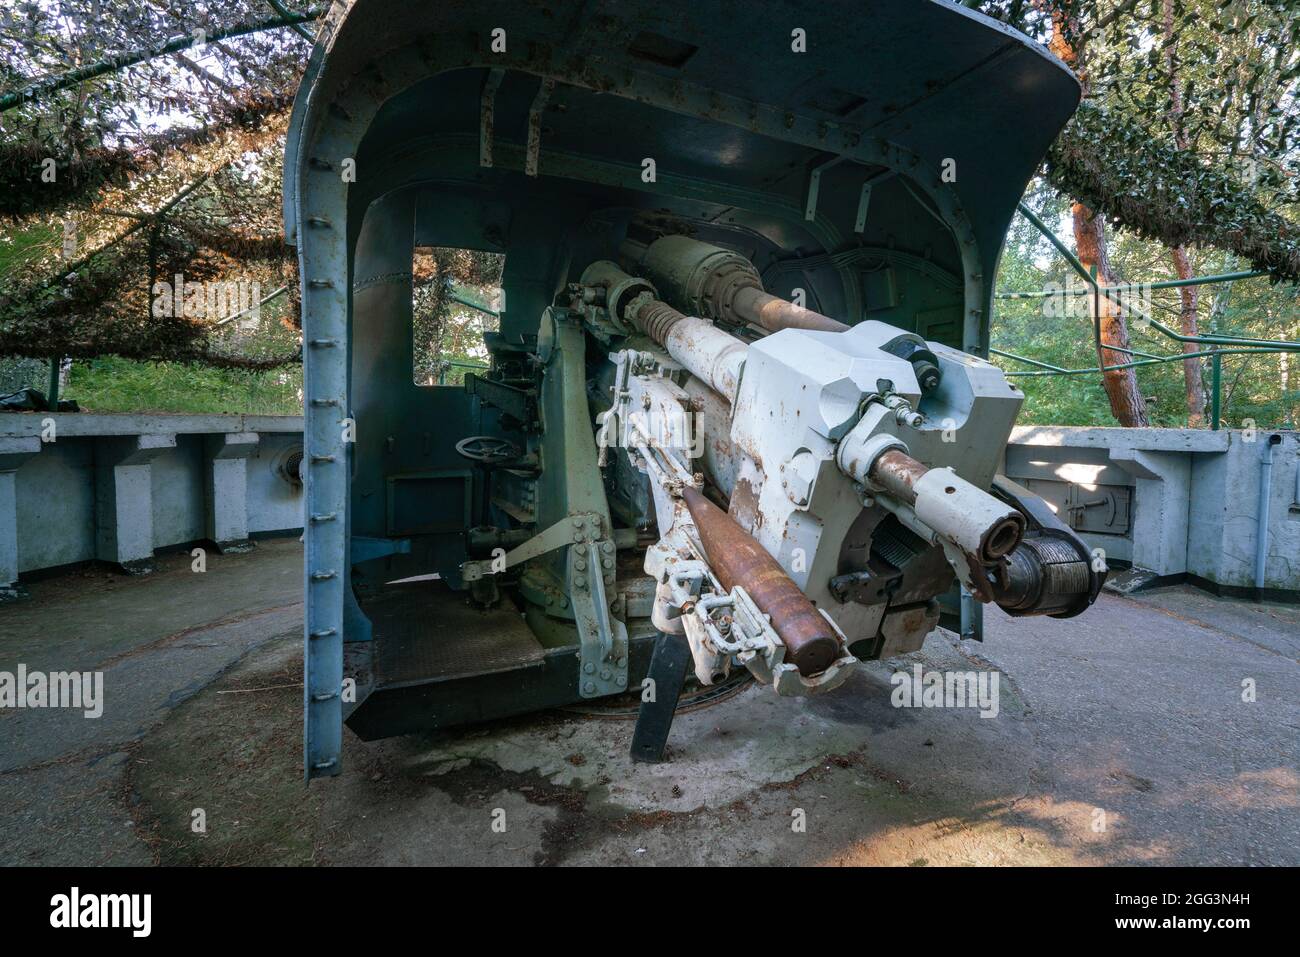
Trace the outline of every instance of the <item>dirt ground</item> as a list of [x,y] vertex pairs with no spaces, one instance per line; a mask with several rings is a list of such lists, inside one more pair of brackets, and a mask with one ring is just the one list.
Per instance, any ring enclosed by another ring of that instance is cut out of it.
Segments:
[[[678,716],[665,765],[636,765],[627,758],[631,721],[553,712],[464,729],[364,743],[346,732],[343,775],[305,787],[301,780],[301,547],[293,540],[264,543],[252,555],[214,556],[201,577],[178,555],[147,579],[127,579],[92,571],[33,584],[31,600],[0,608],[0,668],[95,668],[105,672],[106,712],[97,721],[54,710],[0,710],[0,862],[58,864],[890,864],[1300,864],[1300,737],[1300,608],[1226,601],[1180,586],[1128,599],[1106,594],[1089,614],[1070,622],[987,615],[990,635],[982,647],[936,631],[919,654],[868,666],[833,696],[785,700],[754,684],[716,705]],[[997,716],[969,708],[896,708],[889,676],[915,665],[998,675]]]

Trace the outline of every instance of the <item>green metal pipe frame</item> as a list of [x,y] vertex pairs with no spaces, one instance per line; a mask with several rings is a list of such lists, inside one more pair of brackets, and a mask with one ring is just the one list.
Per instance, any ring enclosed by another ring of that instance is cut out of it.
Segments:
[[50,360],[50,371],[48,385],[47,400],[49,411],[58,411],[62,358],[54,355]]
[[[1164,289],[1225,282],[1268,276],[1267,271],[1245,271],[1144,284],[1130,283],[1107,286],[1099,285],[1095,276],[1025,203],[1020,202],[1017,210],[1045,237],[1088,285],[1088,290],[1042,290],[1030,292],[1002,292],[995,295],[994,299],[1022,299],[1045,298],[1063,293],[1074,295],[1092,294],[1094,301],[1093,317],[1094,341],[1098,355],[1098,366],[1084,369],[1067,369],[993,348],[990,353],[1038,367],[1045,371],[1005,372],[1008,377],[1094,374],[1207,356],[1211,356],[1211,430],[1218,430],[1220,422],[1222,363],[1222,355],[1274,354],[1300,351],[1300,342],[1284,340],[1266,340],[1224,335],[1182,335],[1150,317],[1145,320],[1150,327],[1176,342],[1212,346],[1207,350],[1160,356],[1121,347],[1103,345],[1100,335],[1100,298],[1104,296],[1121,307],[1125,304],[1113,294],[1139,289]],[[1143,357],[1127,363],[1104,365],[1103,350]]]
[[[1092,274],[1036,214],[1022,202],[1018,204],[1018,211],[1046,237],[1090,287],[1090,292],[1106,297],[1117,305],[1124,306],[1123,302],[1110,292],[1142,288],[1143,284],[1124,284],[1113,286],[1101,286]],[[1155,320],[1150,318],[1147,323],[1175,341],[1203,344],[1243,345],[1248,344],[1270,347],[1300,348],[1300,343],[1281,340],[1262,340],[1228,336],[1182,336]],[[1175,288],[1181,286],[1225,282],[1268,275],[1267,272],[1253,271],[1242,273],[1233,273],[1147,284],[1145,288]],[[998,298],[1026,295],[1038,296],[1039,292],[1029,294],[999,294]],[[1050,296],[1056,293],[1046,292]],[[1104,347],[1098,342],[1099,348]]]
[[489,306],[471,294],[462,290],[461,286],[453,281],[450,285],[448,295],[451,300],[476,311],[494,318],[500,318],[500,313]]
[[[1078,369],[1067,369],[1047,363],[991,348],[990,352],[1004,357],[1036,366],[1049,371],[1035,372],[1004,372],[1007,377],[1018,376],[1075,375],[1117,370],[1208,356],[1270,354],[1285,352],[1300,351],[1299,349],[1212,349],[1189,353],[1182,353],[1170,356],[1148,358],[1125,363],[1109,365],[1101,369],[1094,367]],[[1113,351],[1132,353],[1132,350],[1118,348]]]
[[[1196,285],[1220,283],[1269,276],[1268,271],[1254,270],[1154,282],[1150,283],[1126,283],[1102,287],[1105,292],[1121,292],[1142,289],[1165,289]],[[1021,299],[1048,298],[1058,295],[1086,295],[1090,290],[1078,289],[1058,289],[1056,290],[1038,290],[1026,292],[1003,291],[995,294],[996,299]]]

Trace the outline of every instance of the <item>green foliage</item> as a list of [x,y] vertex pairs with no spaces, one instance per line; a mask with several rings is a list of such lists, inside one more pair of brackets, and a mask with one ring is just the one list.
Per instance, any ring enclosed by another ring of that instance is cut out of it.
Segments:
[[458,293],[490,306],[499,293],[505,257],[499,253],[444,247],[422,247],[416,249],[413,259],[413,311],[414,381],[420,385],[459,384],[471,366],[485,365],[488,357],[483,338],[484,333],[497,329],[499,320],[456,301],[453,297]]
[[[279,237],[280,130],[306,54],[307,41],[291,28],[261,31],[137,62],[134,54],[201,27],[209,34],[267,18],[267,0],[46,0],[0,7],[0,94],[14,94],[55,78],[0,119],[0,216],[11,217],[0,237],[0,354],[179,360],[257,368],[298,360],[296,264]],[[1167,278],[1169,245],[1191,245],[1203,273],[1239,268],[1236,256],[1287,279],[1300,278],[1300,108],[1300,23],[1293,0],[962,0],[1069,56],[1086,79],[1089,102],[1051,150],[1049,176],[1060,191],[1037,198],[1049,223],[1059,219],[1070,197],[1085,202],[1125,230],[1111,245],[1116,268],[1130,280]],[[300,380],[300,369],[220,372],[176,361],[147,363],[118,358],[78,362],[69,395],[102,410],[241,411],[271,405],[283,411],[288,380]],[[465,370],[452,364],[483,358],[482,333],[494,323],[450,298],[452,280],[486,300],[500,281],[500,263],[466,251],[434,250],[426,265],[414,264],[416,381],[458,382]],[[276,302],[255,335],[149,312],[152,283],[180,271],[187,280],[258,280],[265,293],[284,284],[294,292]],[[1097,364],[1086,319],[1046,319],[1037,302],[1003,302],[993,322],[994,346],[1073,369]],[[1295,422],[1297,374],[1276,356],[1224,359],[1224,418],[1271,424]],[[1252,280],[1223,297],[1203,289],[1201,328],[1266,338],[1300,338],[1294,289]],[[1022,378],[1029,420],[1112,425],[1097,375]],[[1064,266],[1041,238],[1016,228],[1002,262],[1000,288],[1031,289],[1066,278]],[[1156,424],[1181,424],[1183,403],[1180,362],[1136,370]],[[76,222],[81,261],[61,260],[60,218]],[[1132,347],[1166,355],[1174,344],[1135,327]],[[1177,326],[1177,292],[1157,304],[1167,325]],[[40,159],[56,159],[57,182],[39,182]],[[1210,246],[1233,253],[1230,263],[1205,253]],[[74,61],[89,73],[59,80]],[[198,182],[202,186],[173,207],[170,201]]]
[[302,413],[302,366],[265,370],[221,369],[195,363],[143,362],[113,356],[74,363],[69,383],[61,397],[76,400],[85,412],[153,412],[273,414],[297,415]]
[[[1300,413],[1300,354],[1222,357],[1222,422],[1227,427],[1240,427],[1251,419],[1261,428],[1295,427]],[[1067,369],[1095,368],[1098,362],[1084,296],[1079,303],[1079,315],[1047,316],[1043,300],[998,300],[992,322],[992,347]],[[1254,338],[1300,340],[1300,288],[1259,278],[1222,285],[1202,285],[1201,331]],[[1027,396],[1019,423],[1106,426],[1116,425],[1097,373],[1076,375],[1016,376],[1013,380]],[[1020,217],[1013,223],[1000,266],[998,289],[1025,291],[1064,286],[1070,281],[1071,270],[1036,230]],[[1181,360],[1135,368],[1139,390],[1147,401],[1152,426],[1181,427],[1188,423]],[[1159,281],[1176,278],[1164,246],[1125,233],[1110,249],[1112,264],[1124,281]],[[1180,346],[1137,319],[1130,319],[1131,348],[1156,355],[1176,355]],[[1154,290],[1151,295],[1152,316],[1171,328],[1178,328],[1180,305],[1178,290]],[[1049,227],[1063,222],[1069,203],[1050,190],[1030,201]],[[1202,254],[1194,265],[1201,274],[1232,272],[1240,268],[1232,256]],[[1029,365],[995,355],[992,360],[1007,372],[1037,371]],[[1210,388],[1210,361],[1201,358],[1205,388]]]

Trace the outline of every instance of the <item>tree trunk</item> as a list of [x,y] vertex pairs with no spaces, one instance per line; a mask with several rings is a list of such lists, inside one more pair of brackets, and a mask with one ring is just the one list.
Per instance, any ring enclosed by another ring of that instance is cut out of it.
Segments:
[[[1114,286],[1116,280],[1108,260],[1104,219],[1077,201],[1071,206],[1078,259],[1091,271],[1095,266],[1097,283]],[[1112,414],[1123,427],[1138,427],[1150,425],[1145,403],[1140,393],[1133,368],[1106,370],[1101,376],[1109,400]],[[1126,318],[1120,306],[1106,296],[1092,297],[1100,315],[1100,338],[1104,347],[1130,348]],[[1099,362],[1103,368],[1130,362],[1133,357],[1127,353],[1104,348],[1099,350]]]
[[[1164,28],[1170,87],[1170,119],[1173,126],[1175,143],[1181,149],[1188,149],[1188,142],[1183,121],[1184,112],[1175,43],[1173,0],[1163,0]],[[1189,427],[1200,427],[1204,425],[1205,395],[1202,378],[1202,367],[1200,358],[1190,358],[1183,362],[1186,400]],[[1180,325],[1183,336],[1198,336],[1198,309],[1199,289],[1195,286],[1180,287],[1181,305]],[[1172,248],[1172,257],[1178,279],[1191,279],[1194,274],[1185,246]],[[1182,352],[1189,353],[1197,351],[1197,344],[1184,342]]]
[[[1205,425],[1205,395],[1201,358],[1189,358],[1183,362],[1186,400],[1189,427],[1201,427]],[[1198,312],[1199,286],[1185,286],[1180,288],[1182,306],[1181,313],[1181,333],[1186,336],[1198,336]],[[1189,279],[1195,274],[1184,246],[1172,249],[1172,257],[1179,279]],[[1184,353],[1198,352],[1199,345],[1193,342],[1186,342],[1181,345]]]
[[[1078,75],[1086,98],[1089,91],[1085,57],[1087,36],[1082,29],[1079,5],[1058,0],[1036,0],[1040,9],[1047,7],[1053,26],[1049,49]],[[1078,257],[1086,269],[1096,269],[1096,280],[1103,285],[1112,285],[1116,282],[1108,259],[1104,219],[1081,203],[1072,203],[1073,230]],[[1102,382],[1110,403],[1112,414],[1123,427],[1146,426],[1149,422],[1145,403],[1138,389],[1134,369],[1128,368],[1102,372]],[[1100,314],[1100,338],[1103,346],[1129,347],[1127,324],[1122,309],[1111,299],[1093,296],[1094,306]],[[1133,358],[1128,354],[1103,348],[1098,350],[1100,368],[1129,362]]]

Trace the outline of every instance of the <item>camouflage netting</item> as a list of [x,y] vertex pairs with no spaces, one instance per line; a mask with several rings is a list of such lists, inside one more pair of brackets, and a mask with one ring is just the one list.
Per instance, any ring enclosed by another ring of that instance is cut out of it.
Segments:
[[[223,106],[202,128],[172,131],[135,148],[113,150],[114,165],[81,156],[60,166],[53,182],[32,188],[30,168],[24,199],[9,201],[0,211],[21,226],[33,210],[63,211],[63,222],[30,260],[10,269],[0,293],[0,355],[87,358],[111,354],[128,358],[191,361],[257,370],[299,361],[296,260],[282,236],[279,215],[280,158],[290,96],[282,92]],[[262,298],[285,286],[287,292],[258,309],[261,320],[253,331],[249,316],[234,322],[223,298],[216,313],[191,289],[191,307],[178,314],[156,291],[156,283],[176,284],[178,274],[184,284],[204,284],[204,296],[235,288],[244,294],[241,307],[252,305],[248,294],[257,290]],[[66,230],[72,230],[76,252],[64,247]],[[77,209],[77,197],[92,197],[92,208]]]
[[413,258],[413,336],[415,380],[422,385],[459,379],[453,363],[483,361],[482,333],[496,327],[496,321],[482,313],[456,303],[451,296],[456,286],[485,302],[493,289],[501,284],[504,256],[497,253],[442,247],[419,247]]
[[[267,0],[45,0],[0,11],[0,314],[0,354],[188,360],[260,368],[298,360],[296,261],[280,239],[279,166],[287,114],[307,52],[309,30],[296,24],[309,10],[271,3],[280,18],[268,20]],[[1172,246],[1196,244],[1229,250],[1281,279],[1300,280],[1300,243],[1295,224],[1300,202],[1299,20],[1292,0],[962,0],[1038,39],[1088,74],[1088,102],[1051,149],[1047,170],[1053,187],[1105,214],[1111,223]],[[286,286],[289,291],[267,304],[257,332],[195,316],[152,315],[152,286],[180,272],[188,282],[259,282],[264,295]],[[467,354],[448,322],[448,278],[473,287],[483,279],[481,265],[444,251],[416,285],[418,330],[431,375],[441,356]],[[213,41],[199,46],[176,43],[200,27]],[[71,222],[78,251],[65,257],[62,231]],[[54,182],[41,178],[53,158]]]
[[[262,129],[268,117],[282,113],[292,106],[292,91],[285,90],[266,92],[241,92],[231,100],[214,104],[201,127],[175,129],[153,136],[136,146],[107,146],[90,143],[60,143],[45,137],[19,141],[0,142],[0,216],[15,221],[22,217],[55,213],[92,204],[109,189],[126,187],[132,179],[158,170],[170,156],[207,146],[231,132],[253,134]],[[176,106],[165,102],[160,107]]]
[[1144,128],[1138,128],[1101,109],[1085,103],[1048,153],[1048,180],[1063,193],[1105,213],[1111,223],[1171,247],[1197,244],[1230,250],[1279,279],[1300,281],[1300,232],[1292,222],[1265,207],[1247,186],[1202,162],[1195,154],[1158,141]]

